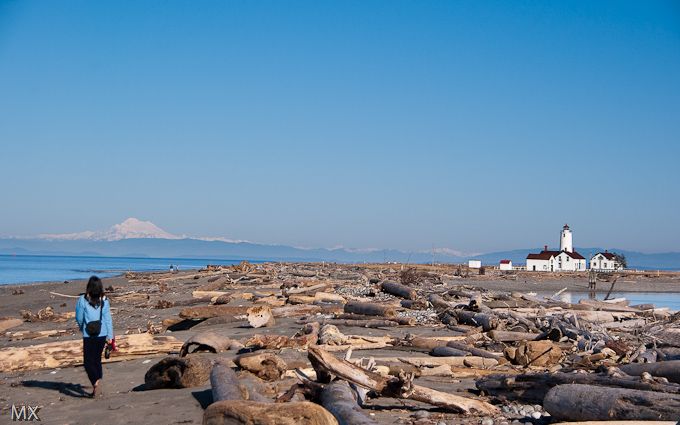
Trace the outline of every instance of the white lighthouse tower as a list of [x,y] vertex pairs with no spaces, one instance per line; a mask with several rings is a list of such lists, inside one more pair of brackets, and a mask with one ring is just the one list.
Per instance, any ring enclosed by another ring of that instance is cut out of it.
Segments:
[[560,251],[573,252],[572,233],[568,225],[569,224],[565,224],[561,232],[560,243]]

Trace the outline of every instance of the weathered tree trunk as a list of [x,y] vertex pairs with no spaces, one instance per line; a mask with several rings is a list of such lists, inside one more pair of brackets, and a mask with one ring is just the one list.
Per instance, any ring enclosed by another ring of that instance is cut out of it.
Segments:
[[496,407],[485,402],[442,392],[419,386],[414,384],[408,379],[403,381],[399,378],[391,377],[384,377],[375,373],[367,371],[344,360],[339,359],[327,352],[316,347],[309,347],[308,352],[309,358],[318,374],[332,374],[360,386],[374,391],[385,396],[416,400],[437,406],[465,413],[475,411],[485,414],[492,414],[498,411]]
[[466,356],[470,354],[469,352],[446,346],[439,346],[431,349],[430,355],[437,357],[462,357]]
[[484,357],[486,358],[497,359],[503,356],[497,353],[493,353],[485,350],[470,346],[460,342],[456,341],[450,341],[446,344],[448,348],[449,347],[459,350],[465,351],[475,356]]
[[489,332],[489,336],[495,341],[500,342],[514,342],[526,340],[527,341],[535,340],[538,338],[539,334],[528,333],[524,332],[518,332],[497,330],[493,330]]
[[[82,339],[78,339],[19,347],[9,347],[0,349],[0,370],[7,372],[73,366],[82,364],[83,358],[82,348],[83,344]],[[167,354],[178,352],[183,343],[172,336],[144,333],[119,336],[116,340],[119,349],[111,354],[111,358],[103,361],[112,362],[127,360],[134,358],[162,353]]]
[[366,303],[362,302],[350,301],[344,305],[344,309],[345,313],[353,313],[365,315],[376,316],[382,316],[387,318],[396,317],[396,310],[391,306],[384,305],[372,303]]
[[672,382],[680,384],[680,360],[673,360],[654,363],[633,363],[621,366],[620,369],[626,374],[638,376],[645,372],[647,372],[656,377],[663,377]]
[[364,414],[358,404],[352,389],[345,381],[334,381],[326,386],[321,394],[321,405],[325,408],[334,416],[340,425],[377,425],[376,421]]
[[234,316],[247,314],[248,307],[242,306],[212,305],[202,306],[188,307],[181,310],[179,314],[180,317],[186,319],[206,319],[221,316]]
[[569,384],[581,384],[595,386],[604,386],[649,391],[664,392],[674,394],[680,394],[680,385],[643,381],[637,378],[629,377],[616,377],[597,374],[569,373],[556,373],[523,374],[519,375],[500,374],[491,375],[477,379],[476,386],[480,391],[493,396],[501,396],[511,400],[517,399],[527,403],[541,403],[547,392],[554,386]]
[[318,404],[307,402],[263,403],[241,400],[226,400],[211,404],[204,412],[203,425],[334,425],[338,425],[334,416]]
[[226,400],[242,400],[243,398],[239,385],[238,377],[234,371],[226,362],[218,360],[215,363],[211,371],[210,378],[212,392],[213,402],[216,402]]
[[556,385],[546,394],[543,404],[544,409],[556,420],[652,420],[677,420],[680,412],[680,395],[664,393],[607,387],[600,387],[578,384]]
[[390,281],[386,281],[381,284],[381,291],[406,299],[411,300],[416,300],[417,296],[416,290],[407,286],[396,282]]

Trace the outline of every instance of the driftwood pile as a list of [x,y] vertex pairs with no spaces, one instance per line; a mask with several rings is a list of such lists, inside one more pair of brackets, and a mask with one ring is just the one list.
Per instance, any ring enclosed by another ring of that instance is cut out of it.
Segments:
[[[207,380],[206,360],[187,361],[205,351],[213,352],[210,377],[214,402],[205,410],[204,424],[242,423],[246,424],[377,424],[365,408],[371,399],[391,398],[424,404],[454,414],[502,421],[513,419],[512,405],[531,404],[541,408],[519,414],[533,421],[680,420],[680,317],[651,305],[631,306],[624,300],[603,301],[586,300],[573,304],[523,293],[501,293],[455,284],[438,273],[319,265],[241,266],[241,270],[212,268],[211,273],[225,273],[194,293],[195,298],[211,297],[211,304],[184,307],[176,323],[219,330],[221,324],[239,321],[253,327],[274,327],[274,331],[237,341],[206,331],[188,340],[179,359],[165,359],[148,371],[148,388],[181,386],[199,376]],[[474,378],[474,390],[439,391],[416,382],[429,375],[453,381]],[[294,335],[277,334],[275,326],[283,318],[295,318],[301,329]],[[342,329],[367,328],[386,331],[380,336],[351,334]],[[306,359],[284,360],[291,352],[306,353]],[[173,370],[172,377],[159,378],[164,369]],[[401,328],[413,328],[404,336],[396,336]],[[422,335],[426,329],[437,330],[437,336]],[[357,356],[363,350],[371,350],[368,357]],[[199,347],[192,355],[190,347]]]
[[[378,424],[373,413],[393,408],[426,409],[473,423],[501,423],[519,419],[543,423],[558,421],[619,421],[634,420],[677,421],[680,417],[680,315],[649,305],[632,306],[625,300],[583,300],[574,304],[525,293],[494,292],[460,284],[455,272],[433,268],[392,269],[389,265],[350,266],[318,264],[252,264],[245,262],[233,267],[212,266],[195,274],[164,277],[131,273],[128,278],[157,288],[155,292],[128,293],[111,302],[115,306],[126,302],[153,312],[175,308],[162,323],[164,331],[187,332],[182,346],[170,336],[145,336],[159,345],[153,353],[169,353],[146,372],[144,389],[185,388],[211,384],[213,402],[205,409],[203,424]],[[168,299],[168,284],[180,280],[192,283],[191,298]],[[0,366],[21,370],[16,359],[9,363],[5,349],[0,350]],[[23,359],[46,350],[27,347]],[[234,328],[253,330],[245,336],[235,337]],[[80,356],[72,346],[68,359]]]

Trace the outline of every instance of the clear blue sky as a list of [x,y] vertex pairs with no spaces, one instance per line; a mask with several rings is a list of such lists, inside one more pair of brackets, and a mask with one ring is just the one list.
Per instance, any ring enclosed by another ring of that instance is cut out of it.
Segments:
[[103,229],[130,216],[152,221],[173,233],[217,236],[302,246],[388,247],[409,250],[446,247],[476,252],[557,244],[561,224],[571,224],[576,246],[620,247],[645,251],[680,251],[680,4],[676,1],[565,1],[561,2],[421,1],[199,1],[4,1],[0,1],[0,235],[16,235]]

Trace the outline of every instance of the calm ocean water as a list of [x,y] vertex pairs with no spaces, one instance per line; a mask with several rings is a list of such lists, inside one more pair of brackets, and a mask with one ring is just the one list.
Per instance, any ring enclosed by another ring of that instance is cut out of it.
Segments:
[[183,269],[194,269],[204,267],[208,264],[222,264],[229,265],[241,262],[234,260],[151,258],[64,256],[0,255],[0,284],[24,283],[86,279],[94,274],[101,277],[109,277],[129,271],[155,271],[168,270],[171,264]]

